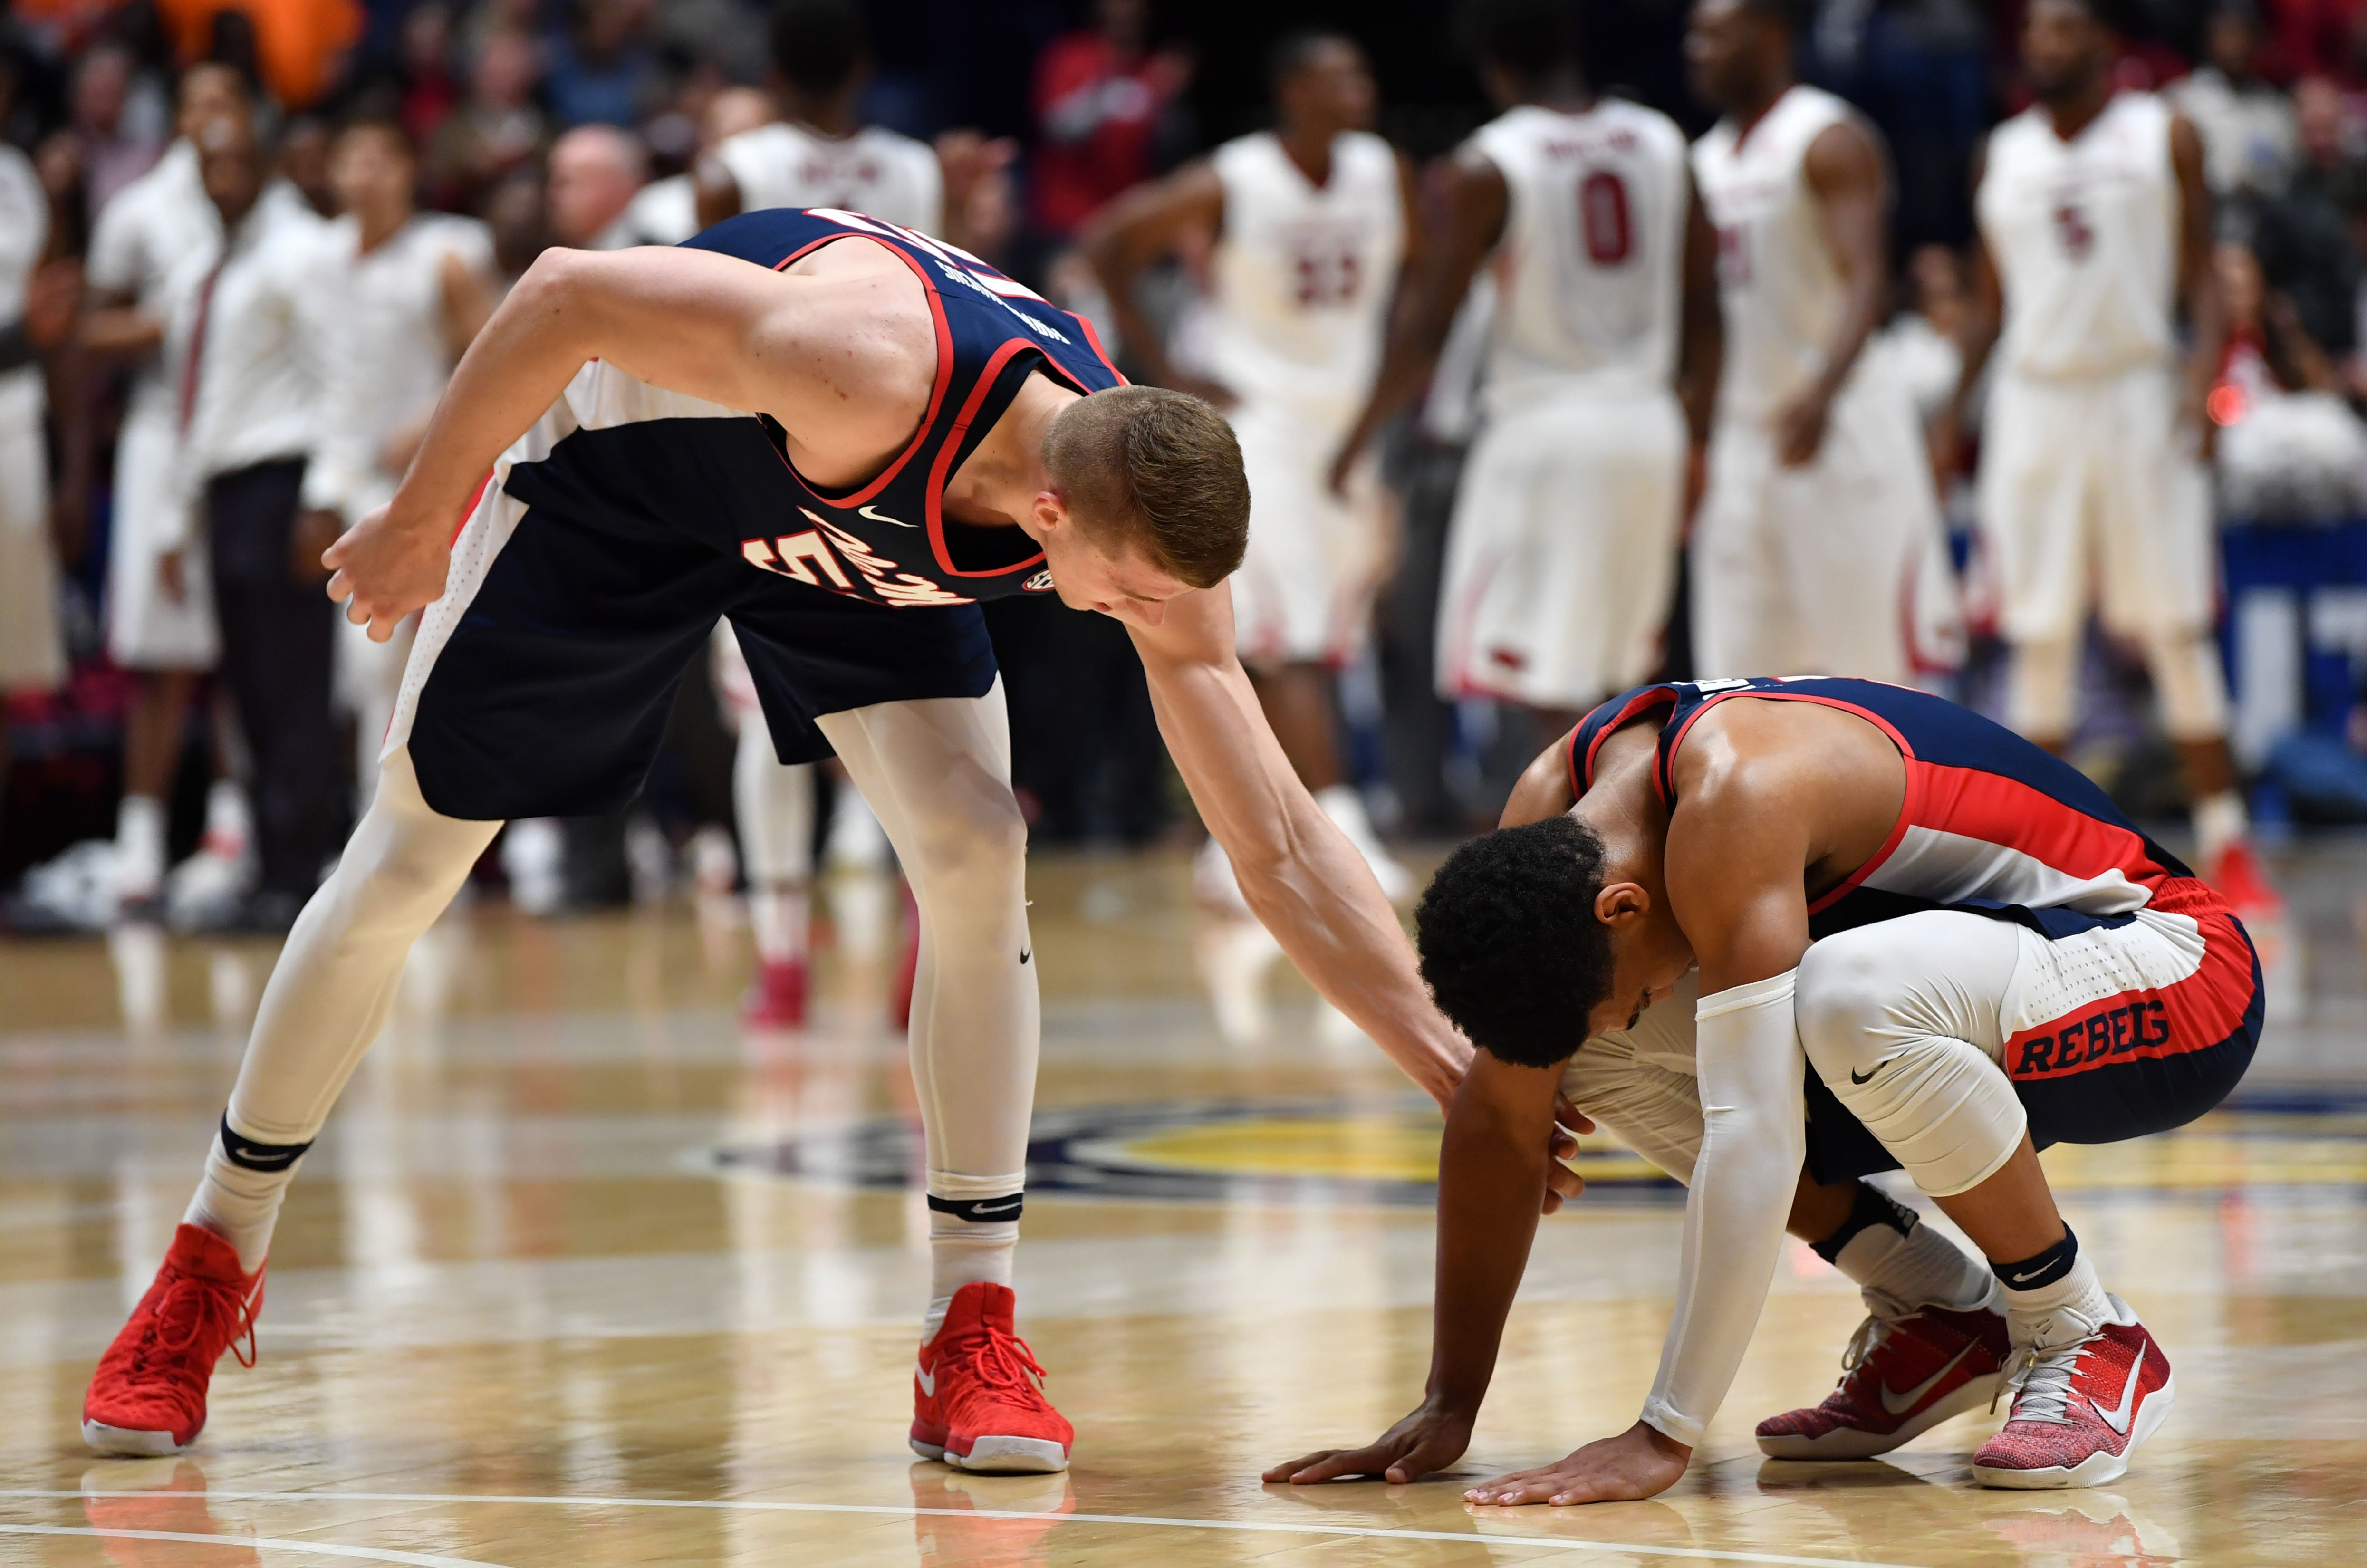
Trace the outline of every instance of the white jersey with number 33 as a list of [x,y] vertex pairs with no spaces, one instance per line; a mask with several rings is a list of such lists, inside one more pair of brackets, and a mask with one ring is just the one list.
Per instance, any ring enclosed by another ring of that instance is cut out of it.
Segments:
[[1224,191],[1224,226],[1213,257],[1216,314],[1211,356],[1217,378],[1246,401],[1280,403],[1339,420],[1353,416],[1377,369],[1385,318],[1402,254],[1405,220],[1398,155],[1386,141],[1367,132],[1347,132],[1334,139],[1326,184],[1315,187],[1271,133],[1259,132],[1229,142],[1211,159]]
[[1823,370],[1827,351],[1847,306],[1843,283],[1806,168],[1809,148],[1820,134],[1855,116],[1844,101],[1816,88],[1794,85],[1746,131],[1723,119],[1694,146],[1693,173],[1717,236],[1719,285],[1725,331],[1725,361],[1720,382],[1721,414],[1751,420],[1770,420]]
[[2180,195],[2170,148],[2171,108],[2153,94],[2132,92],[2117,96],[2097,119],[2067,142],[2043,107],[2034,107],[2000,125],[1991,135],[1976,211],[2002,287],[2004,308],[2000,361],[2017,374],[2047,380],[2107,376],[2169,360],[2173,351]]
[[1483,394],[1492,411],[1501,413],[1579,384],[1611,395],[1669,388],[1674,376],[1680,332],[1682,256],[1689,200],[1684,138],[1674,122],[1656,110],[1608,97],[1581,112],[1563,112],[1534,105],[1517,107],[1478,131],[1469,145],[1501,171],[1510,204],[1495,262],[1498,304]]

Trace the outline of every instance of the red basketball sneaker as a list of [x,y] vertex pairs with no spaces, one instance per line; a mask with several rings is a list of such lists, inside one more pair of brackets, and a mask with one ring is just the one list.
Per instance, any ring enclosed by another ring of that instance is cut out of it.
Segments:
[[[152,1457],[176,1454],[193,1442],[205,1425],[208,1383],[220,1355],[230,1348],[243,1366],[255,1365],[254,1318],[262,1302],[264,1269],[243,1275],[231,1243],[200,1228],[181,1223],[157,1277],[100,1361],[85,1400],[83,1433],[90,1447],[102,1453]],[[249,1342],[243,1354],[234,1346],[243,1333]]]
[[2131,1456],[2165,1421],[2174,1399],[2173,1378],[2166,1356],[2124,1301],[2109,1296],[2113,1316],[2092,1326],[2073,1313],[2040,1344],[2017,1347],[2011,1375],[2015,1394],[2010,1420],[1974,1457],[1974,1476],[1982,1485],[2019,1490],[2101,1485],[2124,1474]]
[[1067,1469],[1074,1430],[1041,1393],[1043,1370],[1014,1330],[1014,1294],[1008,1287],[979,1281],[960,1288],[936,1336],[920,1350],[915,1369],[915,1415],[909,1439],[915,1453],[968,1471],[1048,1472]]
[[1889,1452],[1944,1421],[1994,1400],[2010,1346],[2005,1317],[1994,1310],[1957,1311],[1927,1304],[1903,1318],[1866,1317],[1843,1357],[1844,1375],[1823,1403],[1768,1418],[1755,1428],[1760,1448],[1771,1457],[1797,1460],[1857,1460]]
[[2238,839],[2225,846],[2205,870],[2205,881],[2224,897],[2237,917],[2248,924],[2282,915],[2285,903],[2269,878],[2250,843]]
[[802,1028],[807,1017],[808,971],[805,963],[795,960],[760,962],[758,972],[742,1005],[742,1023],[751,1028],[781,1029]]

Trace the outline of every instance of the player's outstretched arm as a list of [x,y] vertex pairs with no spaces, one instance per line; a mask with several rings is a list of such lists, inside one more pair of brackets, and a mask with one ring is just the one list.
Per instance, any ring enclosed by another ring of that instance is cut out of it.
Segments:
[[1411,944],[1361,856],[1315,803],[1277,744],[1236,655],[1229,589],[1222,585],[1168,602],[1159,626],[1127,623],[1144,665],[1162,735],[1209,830],[1229,855],[1245,901],[1313,984],[1373,1039],[1426,1092],[1445,1106],[1470,1060],[1471,1048],[1434,1007],[1420,978]]
[[1555,1116],[1557,1070],[1512,1066],[1482,1051],[1476,1057],[1451,1105],[1441,1151],[1433,1320],[1433,1358],[1422,1404],[1372,1444],[1354,1449],[1321,1449],[1264,1471],[1265,1482],[1309,1484],[1350,1476],[1378,1475],[1392,1483],[1407,1483],[1450,1465],[1462,1455],[1492,1375],[1502,1332],[1532,1246],[1549,1165],[1546,1144]]
[[[585,363],[600,358],[643,381],[729,407],[774,414],[797,443],[859,452],[886,451],[909,435],[934,365],[900,340],[902,294],[916,288],[908,273],[787,278],[737,258],[695,248],[641,247],[608,253],[547,250],[483,324],[459,362],[392,502],[342,538],[325,555],[332,598],[350,601],[349,617],[384,642],[402,617],[441,596],[451,531],[494,461],[547,411]],[[917,377],[918,401],[904,395]]]
[[1223,408],[1234,402],[1230,390],[1181,374],[1170,359],[1159,331],[1140,305],[1135,289],[1143,270],[1170,252],[1195,227],[1213,234],[1221,233],[1225,210],[1225,189],[1213,164],[1203,158],[1154,183],[1136,187],[1096,215],[1084,233],[1082,249],[1109,301],[1124,348],[1155,383],[1192,392]]

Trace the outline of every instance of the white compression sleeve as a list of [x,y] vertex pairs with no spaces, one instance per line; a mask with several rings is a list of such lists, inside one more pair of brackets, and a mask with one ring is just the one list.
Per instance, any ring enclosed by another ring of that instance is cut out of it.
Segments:
[[[1655,1383],[1640,1418],[1676,1442],[1695,1447],[1731,1384],[1755,1326],[1776,1265],[1806,1147],[1804,1096],[1805,1062],[1793,1018],[1795,971],[1702,997],[1697,1006],[1697,1057],[1704,1135],[1688,1194],[1677,1302]],[[1704,1279],[1704,1259],[1716,1273]]]

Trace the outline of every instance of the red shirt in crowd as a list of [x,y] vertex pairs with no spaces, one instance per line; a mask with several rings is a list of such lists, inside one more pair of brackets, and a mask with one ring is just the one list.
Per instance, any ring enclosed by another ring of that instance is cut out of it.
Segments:
[[1033,98],[1039,136],[1034,172],[1035,211],[1039,227],[1057,237],[1072,234],[1104,202],[1151,176],[1158,123],[1189,75],[1189,65],[1181,56],[1164,52],[1127,56],[1099,32],[1081,31],[1052,40],[1036,62]]

